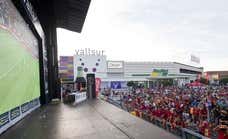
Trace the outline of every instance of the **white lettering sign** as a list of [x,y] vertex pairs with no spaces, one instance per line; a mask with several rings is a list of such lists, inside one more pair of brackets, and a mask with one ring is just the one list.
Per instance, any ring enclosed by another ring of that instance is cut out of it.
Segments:
[[116,68],[114,69],[117,69],[123,68],[123,62],[119,61],[109,61],[108,64],[108,68],[112,69]]
[[191,61],[196,63],[200,63],[200,58],[193,55],[191,55]]
[[75,50],[76,54],[76,55],[83,56],[103,56],[105,51],[103,50],[96,50],[88,48],[84,48],[86,49],[80,49],[76,50],[78,49]]

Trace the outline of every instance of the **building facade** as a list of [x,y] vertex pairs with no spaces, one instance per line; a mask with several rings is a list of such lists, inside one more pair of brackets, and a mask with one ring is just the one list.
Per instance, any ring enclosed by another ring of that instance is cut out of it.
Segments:
[[[183,85],[190,82],[195,80],[198,79],[199,75],[201,75],[203,71],[203,68],[191,66],[175,62],[135,62],[113,61],[107,61],[107,78],[105,78],[101,81],[104,82],[121,81],[123,85],[126,85],[126,82],[131,81],[135,81],[140,82],[144,84],[148,87],[154,86],[158,81],[165,80],[170,80],[174,81],[176,85]],[[111,86],[111,83],[109,83],[109,86]]]
[[196,67],[175,62],[136,62],[114,61],[106,60],[106,56],[102,55],[74,55],[74,74],[76,79],[77,71],[77,67],[82,67],[83,71],[84,77],[89,73],[94,73],[96,77],[101,79],[101,88],[115,88],[115,85],[118,89],[127,87],[127,82],[132,81],[142,84],[147,87],[151,87],[159,84],[159,81],[167,80],[171,80],[175,84],[181,86],[196,80],[202,75],[203,71],[203,67]]
[[221,79],[228,78],[228,71],[208,71],[204,72],[203,76],[211,83],[218,83]]

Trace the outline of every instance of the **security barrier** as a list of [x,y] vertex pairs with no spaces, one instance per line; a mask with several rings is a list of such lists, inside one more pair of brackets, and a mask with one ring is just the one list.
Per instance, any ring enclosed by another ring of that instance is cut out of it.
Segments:
[[[181,126],[177,126],[174,128],[172,128],[171,123],[167,122],[164,121],[156,117],[151,116],[145,113],[142,113],[142,119],[143,119],[154,124],[159,127],[164,129],[174,134],[175,135],[180,137],[184,139],[209,139],[209,138],[202,135],[191,130],[184,128],[179,127]],[[217,138],[217,135],[215,134],[210,138],[215,139]]]
[[209,138],[199,134],[200,133],[197,133],[185,128],[182,128],[183,134],[182,138],[185,139],[209,139]]
[[120,108],[122,108],[121,103],[113,100],[113,99],[108,98],[107,101],[108,102]]

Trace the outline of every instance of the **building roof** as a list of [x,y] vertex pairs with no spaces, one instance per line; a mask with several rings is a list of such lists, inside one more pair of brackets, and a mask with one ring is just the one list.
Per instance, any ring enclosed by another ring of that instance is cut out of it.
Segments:
[[[186,66],[195,68],[199,69],[203,69],[203,67],[198,67],[194,66],[181,63],[177,62],[165,61],[120,61],[128,64],[176,64]],[[112,62],[116,62],[114,61],[108,60],[108,61]]]
[[203,69],[203,67],[198,67],[185,64],[177,62],[172,62],[175,64],[177,64],[187,66],[200,69]]

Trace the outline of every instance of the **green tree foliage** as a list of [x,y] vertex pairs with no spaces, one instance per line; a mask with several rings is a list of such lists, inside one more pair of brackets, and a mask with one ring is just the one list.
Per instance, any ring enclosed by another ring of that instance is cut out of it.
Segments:
[[204,84],[208,84],[208,80],[206,78],[202,78],[202,76],[199,81],[199,82]]
[[220,80],[220,84],[221,84],[225,85],[228,84],[228,78],[223,78]]
[[136,84],[132,81],[128,81],[130,82],[127,82],[127,86],[130,87],[134,87],[135,85]]
[[172,86],[173,85],[173,81],[171,80],[162,80],[161,83],[165,86]]

